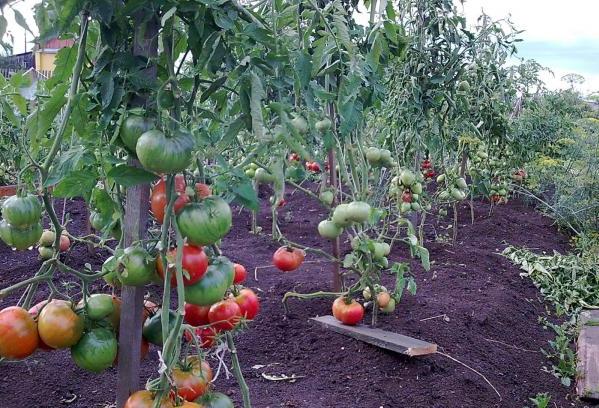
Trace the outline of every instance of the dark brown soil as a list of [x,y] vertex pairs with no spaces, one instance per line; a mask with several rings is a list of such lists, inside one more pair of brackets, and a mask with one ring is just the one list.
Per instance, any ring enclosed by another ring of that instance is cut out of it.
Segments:
[[[394,314],[382,317],[378,327],[437,343],[440,351],[454,357],[486,376],[501,395],[501,399],[479,375],[442,355],[414,358],[397,355],[323,329],[308,320],[317,315],[330,314],[331,299],[302,301],[291,300],[291,316],[286,320],[280,300],[286,291],[310,292],[329,289],[330,266],[312,255],[298,271],[285,274],[269,267],[272,254],[277,247],[269,238],[270,220],[268,208],[263,206],[259,221],[265,232],[257,237],[248,233],[250,218],[246,210],[236,212],[234,228],[224,241],[223,252],[233,260],[245,264],[250,274],[247,284],[258,292],[262,300],[262,312],[236,342],[244,373],[250,387],[253,406],[258,408],[277,407],[311,408],[328,407],[375,408],[420,407],[533,407],[528,398],[545,391],[552,395],[552,407],[585,406],[573,397],[573,389],[562,386],[557,378],[542,369],[551,365],[539,350],[546,347],[552,335],[538,324],[538,318],[552,308],[542,302],[538,291],[529,280],[520,277],[518,269],[497,253],[508,244],[524,246],[540,251],[567,251],[567,238],[556,231],[551,221],[516,200],[499,207],[488,217],[488,204],[475,203],[476,222],[471,226],[469,208],[460,209],[459,241],[453,246],[438,242],[432,226],[427,227],[426,238],[433,265],[427,273],[415,262],[411,262],[418,285],[417,296],[406,295]],[[115,368],[96,376],[78,369],[70,359],[69,350],[40,352],[23,362],[1,363],[0,368],[0,408],[106,407],[114,402],[116,379]],[[329,243],[316,234],[316,225],[326,215],[317,203],[298,192],[289,196],[289,204],[280,212],[282,229],[289,239],[314,247],[328,248]],[[0,243],[2,288],[33,275],[39,265],[35,252],[13,252]],[[80,268],[86,262],[98,267],[106,255],[89,256],[81,246],[67,254],[67,263]],[[222,370],[214,386],[232,397],[240,407],[240,395],[234,377],[227,379]],[[83,204],[76,201],[66,206],[75,222],[71,230],[77,234],[85,216]],[[155,348],[143,363],[142,384],[155,373],[159,365]],[[295,382],[266,380],[261,374],[299,376]],[[396,248],[390,259],[406,261],[409,257],[405,248]],[[14,303],[18,297],[11,296],[0,303],[3,308]]]

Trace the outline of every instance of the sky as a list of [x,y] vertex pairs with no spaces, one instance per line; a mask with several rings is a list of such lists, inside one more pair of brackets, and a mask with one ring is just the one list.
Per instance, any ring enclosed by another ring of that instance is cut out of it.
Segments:
[[[556,89],[568,87],[561,79],[564,74],[575,73],[585,76],[585,82],[577,88],[586,93],[599,92],[599,25],[597,21],[599,14],[599,0],[462,0],[454,0],[470,22],[474,23],[483,10],[494,19],[501,19],[509,17],[518,29],[525,30],[521,35],[523,41],[518,46],[519,56],[526,59],[533,59],[552,70],[554,74],[544,73],[542,77],[549,88]],[[8,29],[15,37],[14,53],[24,52],[25,47],[25,31],[14,22],[13,12],[5,6],[4,13],[8,21]],[[39,0],[18,0],[12,5],[24,15],[33,31],[36,32],[32,9]],[[27,33],[27,40],[31,41],[32,35]],[[28,43],[27,50],[31,50],[32,44]]]

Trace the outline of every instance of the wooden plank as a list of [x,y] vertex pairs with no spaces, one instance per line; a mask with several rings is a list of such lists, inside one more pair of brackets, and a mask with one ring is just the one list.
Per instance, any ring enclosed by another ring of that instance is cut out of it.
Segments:
[[577,382],[576,386],[577,394],[580,398],[588,399],[599,400],[599,310],[585,310],[580,314],[579,321],[581,328],[577,343]]
[[311,318],[325,327],[338,333],[346,335],[367,343],[389,350],[409,356],[417,356],[437,353],[437,345],[397,333],[386,331],[380,329],[368,327],[364,325],[348,326],[341,323],[331,315]]

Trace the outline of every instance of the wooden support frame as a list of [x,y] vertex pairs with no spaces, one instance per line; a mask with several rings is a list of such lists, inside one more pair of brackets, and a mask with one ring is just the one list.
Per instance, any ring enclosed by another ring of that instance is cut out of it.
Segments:
[[579,323],[581,328],[577,342],[577,363],[576,390],[579,397],[585,399],[599,400],[599,310],[585,310],[580,314]]
[[322,316],[310,319],[319,323],[324,327],[338,333],[349,336],[372,345],[402,354],[412,357],[433,354],[437,352],[437,345],[397,333],[387,331],[362,325],[350,326],[344,325],[332,316]]

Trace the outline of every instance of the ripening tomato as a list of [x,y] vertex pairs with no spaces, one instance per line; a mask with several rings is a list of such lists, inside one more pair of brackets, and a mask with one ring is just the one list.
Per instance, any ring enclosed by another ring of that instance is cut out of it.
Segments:
[[210,309],[210,306],[201,306],[188,303],[185,303],[184,309],[185,311],[184,322],[192,326],[199,326],[208,325],[210,322],[208,317],[208,313]]
[[[36,322],[39,314],[39,313],[44,306],[48,303],[48,300],[43,300],[30,308],[28,312],[32,317]],[[44,343],[42,339],[40,337],[38,345],[39,349],[46,351],[49,351],[54,350],[53,348]]]
[[235,302],[239,305],[241,311],[241,315],[247,319],[252,320],[258,313],[260,309],[260,305],[259,300],[256,294],[250,289],[244,287],[235,298]]
[[[211,327],[199,327],[195,329],[195,334],[198,338],[198,343],[201,348],[208,349],[212,347],[215,343],[218,332],[215,328]],[[184,334],[185,339],[189,342],[193,342],[192,336],[189,331],[185,331]]]
[[242,314],[240,306],[232,299],[227,299],[216,303],[211,306],[208,315],[210,323],[216,330],[223,331],[227,331],[233,329],[238,324]]
[[208,197],[212,195],[212,192],[210,186],[204,183],[196,183],[195,186],[196,193],[198,197],[202,199]]
[[245,281],[247,277],[247,273],[246,269],[243,265],[236,263],[234,265],[235,276],[234,277],[234,284],[239,284]]
[[385,291],[382,291],[377,294],[377,305],[381,308],[386,308],[389,303],[391,299],[389,293]]
[[401,198],[402,202],[409,203],[413,202],[412,201],[412,196],[411,192],[406,190],[402,193]]
[[355,325],[361,321],[364,315],[364,310],[363,306],[354,299],[349,300],[343,297],[338,297],[334,302],[332,306],[332,311],[335,318],[340,321],[344,324],[349,325]]
[[[125,403],[124,408],[154,408],[154,398],[151,392],[146,390],[141,390],[143,391],[138,391],[131,395]],[[159,408],[173,408],[174,406],[171,401],[166,398],[160,403]]]
[[[154,216],[159,223],[162,224],[168,202],[166,188],[166,181],[164,177],[155,184],[152,190],[150,200],[151,210]],[[184,175],[175,175],[175,190],[178,196],[174,204],[174,210],[176,214],[190,201],[189,197],[185,194],[186,185]]]
[[37,325],[33,318],[28,311],[20,307],[13,306],[4,309],[0,311],[0,356],[4,358],[13,359],[22,359],[32,354],[38,348],[39,340]]
[[300,156],[296,153],[291,153],[288,158],[290,162],[291,161],[300,161]]
[[[208,266],[208,258],[201,246],[185,245],[183,248],[182,266],[183,270],[183,282],[185,286],[193,285],[203,277],[207,270]],[[175,267],[177,248],[168,251],[167,255],[168,267],[171,268],[171,286],[177,286]],[[161,257],[158,257],[156,263],[156,268],[159,275],[164,279],[164,270]]]
[[184,362],[179,364],[173,369],[172,374],[173,382],[180,397],[188,401],[192,401],[203,395],[208,389],[212,376],[212,371],[207,362],[201,361],[195,356],[189,356]]
[[38,318],[38,329],[40,338],[49,346],[55,348],[66,348],[77,344],[83,334],[84,323],[82,318],[74,312],[71,303],[63,300],[53,300],[44,307],[41,311]]
[[301,265],[305,257],[305,253],[302,249],[286,246],[278,248],[273,255],[273,265],[282,271],[287,272],[292,271],[296,269]]

